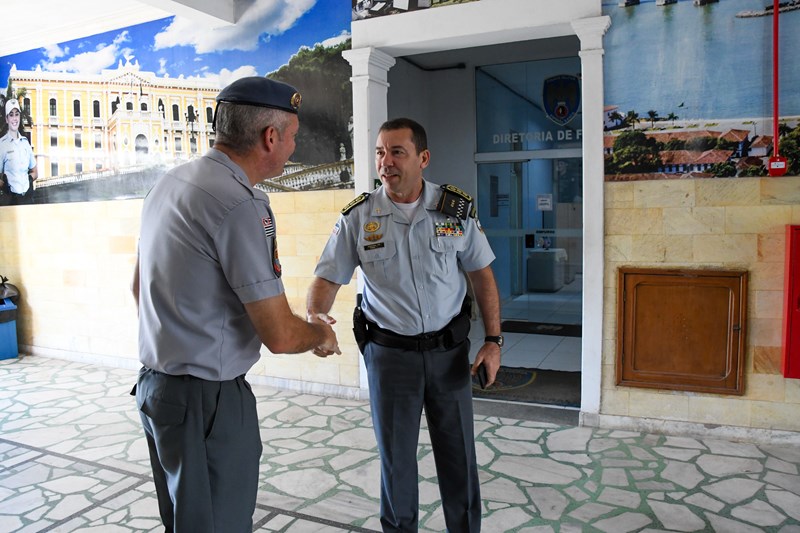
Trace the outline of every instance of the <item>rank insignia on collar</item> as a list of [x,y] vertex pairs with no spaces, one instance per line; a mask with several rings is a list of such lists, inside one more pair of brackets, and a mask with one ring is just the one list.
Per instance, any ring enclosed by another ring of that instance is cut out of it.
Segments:
[[364,226],[364,230],[367,232],[371,233],[377,231],[381,226],[380,222],[376,221],[369,221],[371,222],[367,222]]
[[383,234],[369,234],[371,235],[367,235],[363,238],[367,241],[372,242],[380,240],[383,236]]

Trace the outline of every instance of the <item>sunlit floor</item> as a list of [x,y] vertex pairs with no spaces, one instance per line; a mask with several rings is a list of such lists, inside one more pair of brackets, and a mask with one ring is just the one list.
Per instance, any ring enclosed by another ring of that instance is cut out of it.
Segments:
[[[624,533],[689,532],[796,533],[800,531],[800,448],[758,444],[687,435],[672,436],[569,426],[484,415],[475,415],[476,443],[481,482],[483,532],[558,533],[589,532]],[[135,371],[36,357],[0,361],[0,530],[4,533],[70,532],[123,533],[161,531],[144,437],[134,401],[129,394]],[[255,385],[264,449],[253,532],[312,533],[379,532],[379,476],[378,461],[368,402],[302,394]],[[420,532],[445,532],[431,447],[423,421],[419,452]]]
[[[536,368],[546,370],[581,371],[581,338],[545,335],[504,332],[505,344],[502,350],[502,365],[511,367]],[[504,320],[517,320],[557,324],[581,324],[582,292],[582,276],[576,276],[572,282],[555,293],[539,292],[531,292],[516,296],[501,303],[501,315]],[[482,321],[473,321],[470,336],[472,343],[470,359],[472,362],[483,342],[484,330]]]

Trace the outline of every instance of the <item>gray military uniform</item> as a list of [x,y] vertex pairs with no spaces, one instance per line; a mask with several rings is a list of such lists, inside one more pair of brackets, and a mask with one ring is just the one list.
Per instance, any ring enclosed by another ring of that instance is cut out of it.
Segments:
[[139,249],[140,260],[139,347],[143,366],[136,387],[137,402],[148,442],[161,515],[168,532],[251,532],[262,447],[255,398],[243,376],[259,358],[261,342],[243,304],[282,294],[283,290],[275,241],[275,221],[266,194],[252,188],[245,173],[222,152],[212,149],[204,156],[170,171],[159,179],[144,201]]
[[[336,284],[348,284],[357,265],[362,268],[364,285],[362,308],[367,318],[381,328],[409,338],[445,329],[460,312],[467,289],[464,273],[486,268],[495,258],[476,218],[449,217],[435,209],[443,190],[425,180],[420,205],[410,223],[381,187],[338,219],[314,274]],[[474,443],[471,379],[469,371],[469,339],[454,346],[438,346],[417,351],[387,342],[368,341],[363,352],[368,375],[373,423],[381,458],[381,524],[385,532],[416,531],[418,526],[418,488],[417,451],[421,414],[424,407],[428,424],[448,531],[480,532],[480,494]]]

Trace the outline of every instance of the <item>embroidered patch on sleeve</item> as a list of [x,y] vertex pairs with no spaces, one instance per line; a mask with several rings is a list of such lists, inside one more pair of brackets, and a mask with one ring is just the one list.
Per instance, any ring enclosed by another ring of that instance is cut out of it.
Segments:
[[270,238],[276,235],[275,227],[272,219],[269,215],[266,217],[262,218],[262,222],[264,229],[266,237]]

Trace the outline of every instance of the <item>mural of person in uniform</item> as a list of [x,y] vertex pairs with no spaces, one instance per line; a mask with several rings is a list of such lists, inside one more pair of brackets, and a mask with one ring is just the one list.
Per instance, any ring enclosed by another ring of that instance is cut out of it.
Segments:
[[5,103],[5,114],[8,130],[0,139],[0,166],[2,195],[0,199],[0,205],[18,205],[32,203],[34,190],[33,183],[37,178],[36,162],[31,145],[28,140],[21,132],[22,116],[18,99],[12,98]]

